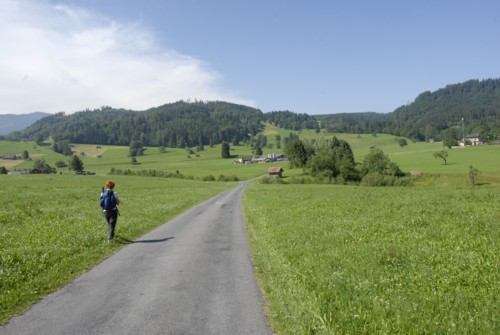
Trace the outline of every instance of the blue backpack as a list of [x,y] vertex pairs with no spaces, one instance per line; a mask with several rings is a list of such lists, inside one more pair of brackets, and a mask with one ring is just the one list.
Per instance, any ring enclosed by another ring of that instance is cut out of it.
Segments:
[[116,199],[113,193],[113,191],[109,190],[104,190],[99,200],[100,206],[105,210],[111,210],[116,208]]

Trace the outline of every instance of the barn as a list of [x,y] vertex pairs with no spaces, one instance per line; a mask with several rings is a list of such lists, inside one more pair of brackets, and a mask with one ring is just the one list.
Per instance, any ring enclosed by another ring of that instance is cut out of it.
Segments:
[[268,168],[268,175],[271,176],[282,178],[282,173],[285,171],[280,167],[272,167]]

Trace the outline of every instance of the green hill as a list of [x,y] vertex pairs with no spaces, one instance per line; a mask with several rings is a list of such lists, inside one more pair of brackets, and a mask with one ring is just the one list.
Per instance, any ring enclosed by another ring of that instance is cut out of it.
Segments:
[[255,108],[224,102],[201,102],[189,103],[182,101],[149,109],[145,111],[135,111],[103,107],[99,109],[83,111],[68,115],[60,113],[46,117],[25,129],[11,134],[7,138],[12,140],[29,139],[34,139],[35,135],[41,134],[44,139],[51,137],[57,140],[65,139],[72,143],[115,145],[129,145],[132,140],[138,140],[145,146],[190,147],[220,143],[224,141],[240,141],[247,140],[250,134],[257,134],[261,129],[262,112]]
[[140,141],[144,146],[191,147],[219,144],[224,141],[237,144],[241,141],[248,142],[263,129],[263,122],[288,130],[296,131],[310,129],[320,132],[320,128],[332,133],[377,134],[384,133],[408,138],[419,141],[434,139],[438,141],[445,140],[452,144],[462,140],[463,134],[476,133],[480,134],[481,140],[486,142],[500,139],[500,79],[481,80],[472,80],[462,83],[449,85],[434,92],[424,91],[411,103],[400,107],[388,114],[372,113],[374,112],[321,115],[310,115],[284,111],[274,111],[266,113],[251,107],[219,101],[190,103],[181,101],[141,111],[136,111],[103,107],[99,109],[82,111],[67,115],[63,113],[47,116],[23,130],[11,133],[5,138],[12,140],[47,138],[51,137],[57,140],[66,140],[72,143],[114,145],[129,145],[134,140]]
[[[322,127],[332,132],[359,133],[385,133],[409,138],[422,141],[431,139],[442,140],[448,139],[461,140],[463,133],[479,133],[484,141],[494,140],[500,137],[500,79],[472,80],[462,83],[449,85],[434,92],[427,91],[422,93],[411,103],[400,107],[391,113],[386,114],[374,113],[355,113],[324,115],[314,116],[322,123]],[[462,126],[462,117],[464,121]]]

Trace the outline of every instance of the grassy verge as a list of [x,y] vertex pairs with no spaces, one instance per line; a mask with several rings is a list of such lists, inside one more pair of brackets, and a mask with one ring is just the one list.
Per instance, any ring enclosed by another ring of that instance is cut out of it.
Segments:
[[0,194],[0,244],[1,248],[0,263],[0,324],[6,322],[11,316],[24,310],[37,300],[49,293],[66,284],[79,274],[87,270],[122,247],[127,240],[133,240],[196,204],[213,196],[236,184],[230,183],[216,183],[157,178],[125,177],[113,177],[117,184],[116,191],[122,200],[121,215],[118,220],[116,243],[106,244],[107,228],[98,204],[100,189],[105,182],[105,177],[93,176],[41,175],[0,175],[2,190]]
[[500,194],[495,187],[465,188],[450,187],[370,188],[344,186],[300,185],[272,185],[252,184],[247,190],[245,197],[245,209],[256,269],[269,304],[269,315],[277,334],[497,334],[499,330],[499,270]]

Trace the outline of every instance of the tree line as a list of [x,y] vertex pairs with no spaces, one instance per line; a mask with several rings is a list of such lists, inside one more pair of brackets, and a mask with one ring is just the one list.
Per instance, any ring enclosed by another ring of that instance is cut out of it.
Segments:
[[336,183],[340,184],[349,183],[359,183],[366,186],[406,186],[411,184],[411,180],[407,178],[409,176],[401,170],[398,165],[390,160],[388,156],[381,149],[372,149],[368,155],[366,155],[361,165],[357,167],[352,150],[348,142],[334,136],[332,139],[326,139],[319,141],[303,141],[297,136],[286,139],[285,154],[289,161],[291,168],[302,168],[317,180],[329,183]]
[[237,145],[241,142],[249,144],[257,153],[264,144],[262,139],[255,141],[255,137],[263,128],[263,122],[268,122],[281,128],[296,131],[303,129],[315,129],[318,133],[321,129],[333,133],[384,133],[419,141],[426,141],[432,139],[445,142],[451,145],[462,139],[464,133],[479,133],[483,141],[500,140],[500,79],[472,80],[459,84],[449,85],[434,92],[424,91],[411,103],[399,107],[393,112],[386,114],[369,112],[320,115],[315,116],[287,111],[274,111],[264,114],[258,109],[246,106],[219,101],[194,103],[181,101],[141,111],[118,109],[105,106],[98,109],[81,111],[71,114],[60,113],[43,118],[24,130],[11,133],[4,138],[11,140],[31,139],[38,143],[50,137],[58,143],[54,149],[60,152],[67,151],[67,143],[122,145],[131,145],[132,141],[143,146],[174,147],[202,147],[206,145],[216,145],[225,142]]
[[74,143],[120,145],[130,145],[132,141],[139,141],[143,146],[188,147],[219,144],[223,141],[233,142],[246,141],[262,130],[262,112],[255,108],[223,102],[201,102],[189,103],[181,101],[146,110],[141,112],[104,107],[94,110],[87,110],[68,115],[60,113],[43,118],[24,130],[12,133],[7,138],[12,140],[29,139],[44,140],[50,137],[57,143],[64,141]]
[[434,92],[427,91],[422,93],[411,103],[399,107],[391,113],[386,114],[378,113],[353,113],[322,115],[315,116],[321,123],[321,127],[330,132],[341,133],[385,133],[404,137],[418,141],[426,141],[432,139],[439,141],[455,142],[462,139],[463,134],[479,133],[483,141],[500,140],[500,79],[488,79],[486,80],[470,80],[464,83],[449,85]]
[[315,117],[309,115],[304,113],[295,113],[288,111],[274,111],[267,113],[263,114],[263,120],[278,127],[289,130],[293,130],[297,131],[303,129],[313,129],[320,130],[319,125]]

